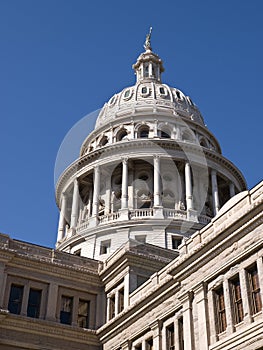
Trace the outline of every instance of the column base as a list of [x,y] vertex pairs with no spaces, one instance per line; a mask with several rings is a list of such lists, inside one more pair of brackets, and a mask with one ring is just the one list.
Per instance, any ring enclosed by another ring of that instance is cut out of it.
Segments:
[[92,228],[97,226],[98,224],[98,217],[96,216],[94,216],[90,218],[89,221],[89,227],[91,227]]
[[192,209],[188,209],[187,212],[187,220],[194,222],[198,222],[198,218],[197,211]]
[[156,207],[152,208],[154,209],[154,218],[161,219],[165,218],[164,217],[163,212],[163,208],[161,205],[160,207]]
[[124,221],[125,220],[129,220],[129,209],[127,208],[123,209],[120,209],[119,211],[120,215],[118,220]]

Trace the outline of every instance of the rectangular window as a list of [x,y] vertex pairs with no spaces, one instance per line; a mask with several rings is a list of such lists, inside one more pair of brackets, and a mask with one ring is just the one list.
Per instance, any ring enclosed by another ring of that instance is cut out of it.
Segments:
[[27,312],[27,316],[29,317],[38,318],[39,316],[41,300],[41,297],[42,291],[40,290],[30,288],[28,301]]
[[89,313],[90,303],[89,301],[81,300],[80,298],[78,308],[78,312],[77,323],[79,327],[84,328],[88,328],[89,324]]
[[110,253],[110,249],[111,241],[109,240],[105,240],[107,241],[102,241],[100,245],[100,255],[105,254],[106,254]]
[[142,350],[142,344],[137,344],[139,345],[135,346],[135,350]]
[[73,299],[72,297],[62,296],[61,303],[60,318],[60,322],[64,324],[71,324],[72,320],[72,315]]
[[233,305],[234,319],[234,323],[237,324],[243,321],[244,316],[242,299],[241,292],[240,281],[238,276],[235,277],[235,278],[230,281],[231,285],[232,297]]
[[215,290],[215,309],[216,313],[217,331],[219,333],[221,333],[225,331],[227,326],[226,317],[225,303],[223,287],[222,285],[221,287]]
[[183,317],[180,317],[178,320],[178,334],[179,346],[179,350],[184,350],[184,332]]
[[181,238],[176,237],[172,236],[172,249],[178,249],[179,246],[182,242]]
[[174,350],[175,348],[174,339],[175,335],[174,330],[174,324],[172,324],[166,328],[166,336],[167,350]]
[[147,340],[146,343],[146,350],[153,350],[153,339],[151,338]]
[[256,264],[255,263],[252,267],[247,270],[248,276],[249,287],[249,291],[251,310],[251,314],[255,314],[261,311],[262,309],[262,302],[260,292],[259,279],[258,272]]
[[9,300],[8,307],[9,312],[15,314],[20,314],[21,310],[23,294],[23,291],[24,287],[22,286],[12,284],[11,287]]
[[149,278],[144,276],[138,275],[136,276],[137,280],[137,287],[141,286],[142,284],[146,282]]
[[111,319],[115,317],[115,296],[114,294],[111,298],[110,296],[109,303],[109,319]]
[[120,291],[119,289],[119,303],[118,308],[119,312],[123,311],[124,309],[124,289],[123,287]]

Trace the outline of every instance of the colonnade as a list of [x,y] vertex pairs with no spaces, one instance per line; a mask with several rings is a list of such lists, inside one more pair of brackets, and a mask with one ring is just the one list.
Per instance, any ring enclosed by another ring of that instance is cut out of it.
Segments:
[[[73,230],[76,230],[80,211],[80,206],[79,183],[76,177],[73,183],[72,203],[70,219],[66,220],[67,214],[67,203],[68,197],[66,192],[63,192],[61,198],[61,207],[58,231],[58,241],[64,237],[66,224]],[[96,226],[98,223],[100,205],[101,170],[102,166],[98,165],[97,164],[93,169],[93,183],[91,191],[89,192],[88,209],[86,209],[88,213],[89,219],[94,221]],[[193,215],[197,215],[194,207],[193,194],[193,189],[192,170],[190,162],[187,159],[184,164],[184,186],[186,210],[189,215],[188,218],[193,219]],[[153,208],[162,208],[162,193],[161,170],[161,157],[158,155],[153,155]],[[122,166],[121,198],[121,205],[120,212],[128,212],[129,206],[128,201],[129,171],[128,165],[129,161],[128,157],[121,158]],[[217,214],[220,208],[220,202],[218,186],[218,175],[216,170],[211,169],[210,181],[212,194],[212,213],[214,217]],[[231,197],[235,195],[235,187],[233,183],[229,183],[229,196]],[[111,186],[109,181],[107,181],[108,186]],[[111,203],[107,203],[108,206]]]

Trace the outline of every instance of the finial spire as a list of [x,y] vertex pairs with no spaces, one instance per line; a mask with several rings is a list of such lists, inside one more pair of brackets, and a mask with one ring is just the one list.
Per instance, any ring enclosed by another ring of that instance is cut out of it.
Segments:
[[146,36],[146,38],[144,46],[145,50],[151,50],[151,38],[152,28],[151,26],[149,32]]

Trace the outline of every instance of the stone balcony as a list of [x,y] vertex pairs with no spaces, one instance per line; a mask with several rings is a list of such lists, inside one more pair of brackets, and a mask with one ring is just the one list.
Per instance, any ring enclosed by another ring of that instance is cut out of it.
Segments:
[[[124,213],[120,210],[115,212],[103,215],[98,216],[96,221],[96,225],[102,225],[107,224],[111,222],[116,222],[126,220],[135,221],[133,220],[163,219],[185,221],[189,220],[187,211],[185,210],[172,209],[160,207],[161,208],[149,208],[131,209],[127,209]],[[94,218],[91,217],[86,220],[78,224],[76,230],[77,234],[82,232],[89,228],[94,227]],[[211,217],[204,215],[199,215],[197,218],[197,222],[203,225],[207,224],[211,221]]]

